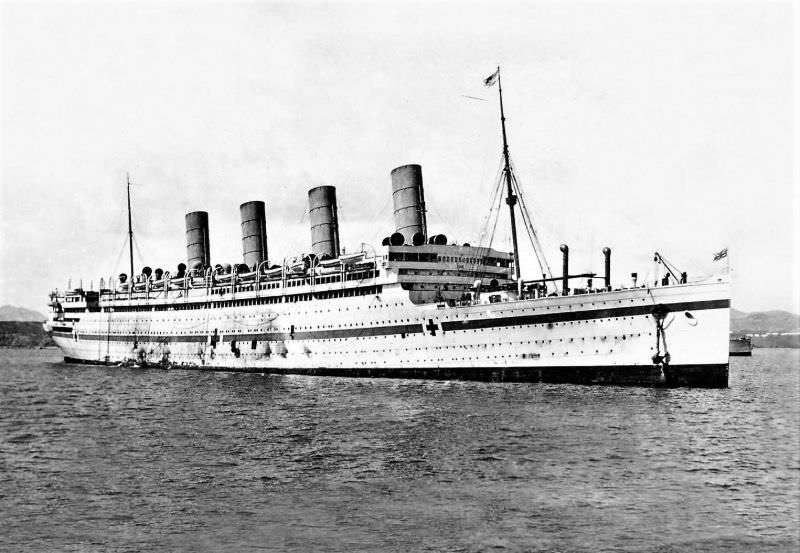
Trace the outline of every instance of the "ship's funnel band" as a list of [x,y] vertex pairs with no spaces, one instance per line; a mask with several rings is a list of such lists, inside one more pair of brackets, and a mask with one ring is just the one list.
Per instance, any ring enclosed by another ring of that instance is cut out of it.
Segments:
[[192,267],[199,263],[204,267],[210,266],[210,247],[209,236],[208,213],[203,211],[197,211],[186,214],[185,218],[186,224],[187,256],[187,266]]
[[340,248],[339,241],[338,216],[336,197],[336,190],[334,186],[319,186],[308,191],[309,203],[309,217],[311,230],[312,252],[318,257],[327,256],[331,258],[339,257]]
[[403,233],[405,244],[415,244],[414,235],[419,233],[426,237],[427,233],[423,184],[421,166],[414,164],[397,167],[391,173],[394,210],[395,232]]
[[256,268],[259,264],[268,259],[266,227],[265,206],[264,202],[260,201],[252,201],[241,204],[240,210],[242,237],[243,258],[244,264],[251,268]]

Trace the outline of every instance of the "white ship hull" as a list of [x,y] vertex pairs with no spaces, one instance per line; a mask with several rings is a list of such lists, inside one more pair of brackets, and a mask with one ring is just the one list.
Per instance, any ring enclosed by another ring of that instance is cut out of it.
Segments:
[[[260,304],[255,295],[220,301],[213,307],[125,312],[85,312],[70,324],[52,320],[47,326],[67,361],[106,364],[129,363],[222,370],[329,375],[668,385],[727,387],[729,315],[729,283],[719,281],[457,306],[411,303],[407,292],[397,284],[376,287],[376,293],[322,300]],[[658,339],[656,308],[661,305],[663,338]]]

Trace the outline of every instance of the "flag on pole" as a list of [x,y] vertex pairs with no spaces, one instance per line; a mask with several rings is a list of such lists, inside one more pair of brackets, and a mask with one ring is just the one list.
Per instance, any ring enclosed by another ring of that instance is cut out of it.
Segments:
[[726,248],[714,254],[713,261],[718,261],[728,256],[728,249]]
[[499,67],[497,71],[496,71],[491,75],[485,79],[484,78],[484,82],[485,86],[490,87],[496,82],[499,76]]

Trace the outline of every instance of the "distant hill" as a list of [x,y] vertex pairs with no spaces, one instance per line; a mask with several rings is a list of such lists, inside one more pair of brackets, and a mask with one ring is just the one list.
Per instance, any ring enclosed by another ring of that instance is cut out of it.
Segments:
[[47,317],[37,312],[29,309],[8,305],[0,306],[0,347],[14,347],[33,348],[56,345],[43,329],[42,323]]
[[11,347],[34,348],[55,345],[51,338],[44,330],[41,322],[9,321],[0,321],[0,347]]
[[42,322],[47,318],[44,315],[32,310],[20,307],[9,305],[0,306],[0,321],[19,321]]
[[778,310],[747,313],[733,309],[731,309],[731,332],[758,334],[770,332],[796,332],[800,331],[800,315],[795,314],[785,311]]
[[800,316],[789,312],[777,310],[771,311],[746,313],[731,308],[731,319],[730,328],[732,336],[750,335],[753,347],[781,347],[800,348]]

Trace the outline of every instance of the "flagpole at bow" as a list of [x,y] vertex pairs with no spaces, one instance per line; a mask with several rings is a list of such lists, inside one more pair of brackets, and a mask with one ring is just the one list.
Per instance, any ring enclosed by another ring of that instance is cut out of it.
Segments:
[[506,179],[507,189],[507,194],[506,203],[508,204],[510,212],[510,219],[513,247],[515,274],[516,280],[519,282],[521,278],[521,274],[518,245],[515,220],[515,211],[514,207],[517,202],[517,196],[514,194],[513,189],[506,130],[500,73],[499,65],[496,72],[484,80],[485,86],[490,87],[497,81],[498,86],[500,107],[502,134],[503,141],[504,171]]

